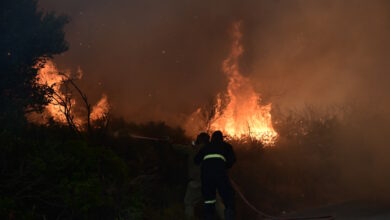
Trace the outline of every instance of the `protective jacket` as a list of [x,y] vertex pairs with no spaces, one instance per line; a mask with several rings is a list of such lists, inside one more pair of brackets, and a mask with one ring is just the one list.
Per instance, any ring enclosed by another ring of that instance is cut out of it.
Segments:
[[226,172],[226,170],[232,167],[236,160],[233,150],[231,145],[225,142],[219,143],[214,143],[206,145],[202,147],[194,158],[194,164],[201,165],[203,174],[203,171],[208,172]]
[[234,201],[234,191],[232,187],[228,176],[227,171],[235,162],[235,155],[231,145],[225,142],[214,142],[203,147],[195,157],[194,159],[194,163],[201,166],[201,173],[202,191],[204,202],[205,220],[209,220],[214,219],[215,206],[216,200],[216,192],[218,191],[222,199],[225,206],[225,219],[228,220],[234,219],[234,212],[235,208]]
[[[200,167],[194,163],[194,157],[198,154],[199,150],[204,148],[206,144],[201,144],[193,146],[189,145],[174,144],[172,147],[182,153],[186,154],[188,157],[188,178],[189,182],[188,182],[184,200],[185,209],[185,213],[188,219],[194,219],[194,214],[195,216],[194,209],[198,202],[202,201],[201,178],[201,174]],[[217,213],[220,219],[224,219],[223,214],[223,209],[224,207],[220,199],[217,199],[216,204],[217,209]]]

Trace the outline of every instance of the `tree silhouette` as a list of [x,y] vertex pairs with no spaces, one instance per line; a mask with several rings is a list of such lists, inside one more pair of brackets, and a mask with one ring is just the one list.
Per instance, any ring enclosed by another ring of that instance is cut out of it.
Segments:
[[45,13],[38,10],[37,4],[37,0],[3,0],[0,4],[0,70],[0,122],[8,127],[14,126],[18,126],[25,121],[24,114],[29,111],[40,111],[48,101],[45,95],[51,92],[49,88],[38,84],[36,79],[37,71],[44,63],[46,59],[65,51],[69,48],[64,38],[65,34],[63,29],[68,20],[66,16],[58,16],[53,13]]

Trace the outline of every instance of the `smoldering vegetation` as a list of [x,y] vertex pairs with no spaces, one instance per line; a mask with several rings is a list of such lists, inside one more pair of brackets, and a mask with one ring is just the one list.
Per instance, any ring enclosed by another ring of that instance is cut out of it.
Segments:
[[[360,200],[381,200],[388,201],[390,177],[388,173],[389,163],[387,156],[389,154],[387,132],[390,126],[386,118],[380,116],[380,112],[372,110],[370,115],[361,111],[364,107],[351,104],[347,106],[341,106],[324,109],[306,105],[305,110],[285,111],[274,110],[275,127],[279,134],[279,139],[275,146],[265,147],[257,142],[233,142],[237,155],[238,161],[231,174],[234,181],[238,184],[248,200],[264,211],[278,215],[349,201]],[[237,197],[240,215],[253,219],[255,213]]]

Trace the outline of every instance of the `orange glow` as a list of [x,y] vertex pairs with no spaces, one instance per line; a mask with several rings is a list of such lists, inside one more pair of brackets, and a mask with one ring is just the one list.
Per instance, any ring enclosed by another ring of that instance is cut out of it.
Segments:
[[92,109],[92,111],[90,117],[92,121],[94,121],[100,119],[106,115],[109,111],[110,110],[110,106],[108,102],[108,98],[104,93],[102,97],[98,102]]
[[245,77],[240,73],[239,66],[239,59],[243,52],[243,48],[241,44],[242,33],[240,31],[240,22],[236,22],[233,27],[233,40],[231,52],[227,58],[223,62],[222,69],[229,81],[226,93],[227,99],[226,107],[222,106],[223,101],[219,95],[217,98],[217,102],[215,107],[216,113],[210,122],[210,130],[221,130],[224,134],[233,139],[253,139],[262,142],[266,147],[274,144],[278,136],[277,132],[273,129],[271,114],[271,104],[261,105],[261,97],[254,89],[249,79]]
[[[61,88],[64,81],[70,75],[69,72],[65,73],[62,76],[55,65],[51,60],[47,60],[43,68],[39,69],[37,75],[38,83],[42,85],[46,85],[53,88],[54,92],[58,97],[55,99],[65,99],[65,94],[62,93]],[[65,111],[64,107],[58,104],[55,100],[51,100],[51,101],[45,108],[43,115],[44,121],[40,121],[45,123],[50,116],[55,121],[63,124],[68,123],[63,112]],[[72,104],[76,104],[74,100],[72,100]]]
[[[62,100],[70,99],[71,106],[70,113],[72,115],[74,124],[78,129],[82,130],[84,125],[86,124],[86,117],[82,117],[74,112],[76,101],[72,95],[65,93],[62,89],[66,80],[72,77],[75,79],[81,79],[83,75],[82,69],[78,68],[76,74],[71,76],[71,72],[60,73],[56,66],[54,62],[50,60],[46,60],[44,66],[38,70],[37,77],[38,83],[42,85],[46,85],[50,87],[54,90],[54,94],[50,102],[45,108],[43,113],[39,115],[35,113],[28,115],[29,120],[36,123],[43,124],[47,123],[51,117],[55,122],[59,123],[64,124],[68,123],[64,113],[65,109],[63,105],[60,104]],[[91,122],[100,119],[108,113],[109,109],[108,97],[104,94],[94,107],[92,107],[91,115],[90,116]]]

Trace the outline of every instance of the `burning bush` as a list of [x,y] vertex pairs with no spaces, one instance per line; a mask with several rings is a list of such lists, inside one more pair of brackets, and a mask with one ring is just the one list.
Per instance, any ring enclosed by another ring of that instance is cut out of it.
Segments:
[[200,108],[190,116],[187,128],[191,132],[196,133],[202,130],[212,130],[210,131],[220,130],[231,139],[253,139],[261,142],[266,146],[275,144],[278,134],[273,127],[271,113],[271,104],[262,105],[260,95],[254,89],[249,79],[242,75],[239,68],[239,59],[243,52],[243,48],[241,42],[242,34],[240,30],[241,22],[234,23],[232,32],[233,40],[231,51],[229,55],[223,62],[222,69],[229,81],[227,90],[224,96],[218,94],[216,102],[211,106],[213,110]]
[[[233,142],[236,152],[238,161],[232,172],[233,179],[240,185],[241,189],[251,202],[255,203],[260,209],[273,214],[280,214],[337,201],[346,198],[346,192],[342,186],[336,162],[334,160],[334,155],[336,134],[340,127],[339,117],[323,117],[316,112],[312,112],[310,119],[305,113],[299,113],[282,115],[275,113],[276,128],[280,136],[274,147],[268,148],[256,142]],[[254,213],[238,200],[239,204],[240,215],[249,218],[255,218]]]

